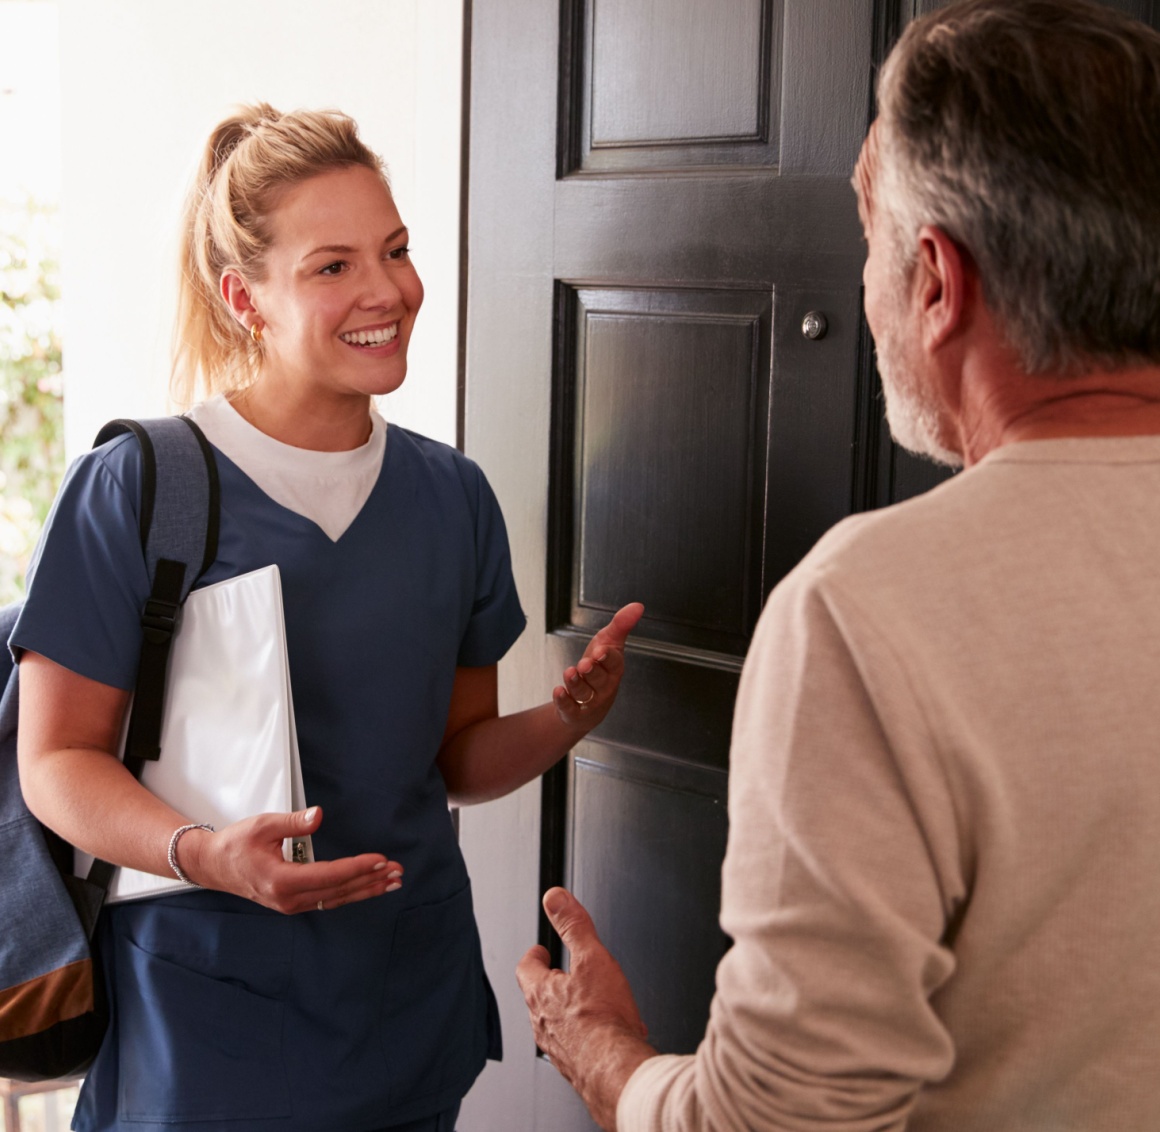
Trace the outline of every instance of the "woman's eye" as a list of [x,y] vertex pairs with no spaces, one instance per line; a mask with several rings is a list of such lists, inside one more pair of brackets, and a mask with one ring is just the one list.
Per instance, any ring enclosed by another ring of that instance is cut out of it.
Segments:
[[324,275],[337,275],[341,273],[346,266],[345,261],[337,261],[327,265],[320,270],[319,274]]
[[388,251],[387,255],[390,260],[404,260],[408,258],[410,253],[410,246],[401,246],[403,247],[394,248]]

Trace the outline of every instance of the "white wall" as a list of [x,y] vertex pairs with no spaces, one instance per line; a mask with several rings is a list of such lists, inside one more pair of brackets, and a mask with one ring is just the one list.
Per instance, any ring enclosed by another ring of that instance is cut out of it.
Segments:
[[239,101],[265,100],[279,109],[337,107],[357,119],[364,140],[385,158],[427,295],[412,341],[408,381],[384,403],[388,418],[453,444],[455,435],[458,298],[462,0],[60,0],[63,171],[66,447],[71,458],[88,447],[99,425],[112,416],[156,415],[166,411],[179,206],[209,130]]

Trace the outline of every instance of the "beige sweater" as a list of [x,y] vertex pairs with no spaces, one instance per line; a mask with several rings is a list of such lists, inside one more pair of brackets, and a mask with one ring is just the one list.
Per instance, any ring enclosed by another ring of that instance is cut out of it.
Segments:
[[720,965],[708,1031],[695,1057],[656,1057],[638,1068],[619,1102],[618,1132],[762,1130],[958,1132],[1143,1132],[1160,1128],[1160,436],[1130,439],[1038,441],[1007,446],[924,498],[840,523],[774,592],[761,619],[742,679],[733,733],[729,847],[724,868],[721,924],[736,942]]

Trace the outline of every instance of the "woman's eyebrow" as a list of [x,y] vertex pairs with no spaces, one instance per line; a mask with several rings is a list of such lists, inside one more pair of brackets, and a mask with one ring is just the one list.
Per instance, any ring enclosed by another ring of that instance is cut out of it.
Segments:
[[[322,253],[337,254],[351,254],[358,250],[354,247],[345,245],[324,245],[315,248],[301,257],[302,261],[314,255]],[[383,243],[388,243],[407,232],[406,226],[402,226],[394,231],[384,238]]]

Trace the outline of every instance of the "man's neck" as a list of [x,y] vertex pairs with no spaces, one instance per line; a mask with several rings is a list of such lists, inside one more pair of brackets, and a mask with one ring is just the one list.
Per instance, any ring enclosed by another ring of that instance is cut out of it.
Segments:
[[1160,365],[1141,365],[1117,370],[1095,369],[1077,375],[1026,374],[1007,356],[964,370],[962,407],[957,421],[965,466],[972,466],[993,449],[1013,442],[1043,439],[1160,435]]

